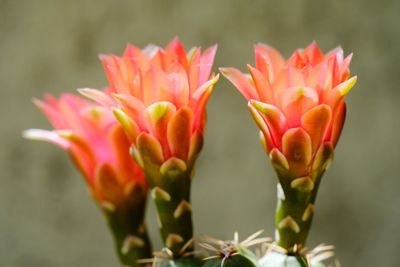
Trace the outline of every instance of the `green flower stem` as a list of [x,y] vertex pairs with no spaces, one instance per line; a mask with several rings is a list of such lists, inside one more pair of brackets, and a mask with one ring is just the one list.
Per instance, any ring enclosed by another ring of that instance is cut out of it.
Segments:
[[154,201],[157,210],[158,220],[161,236],[165,246],[173,253],[174,257],[179,258],[184,253],[192,252],[194,248],[192,244],[187,247],[184,246],[193,239],[193,230],[190,197],[190,188],[191,182],[190,171],[180,171],[172,170],[161,174],[161,172],[159,177],[150,177],[152,183],[151,195]]
[[135,267],[144,266],[144,265],[136,262],[141,259],[148,259],[152,257],[152,250],[151,245],[146,228],[143,222],[145,210],[145,197],[141,198],[137,197],[132,205],[120,207],[114,207],[114,209],[105,209],[105,213],[109,227],[114,237],[116,251],[121,263],[125,266]]
[[276,211],[275,220],[277,235],[277,239],[278,245],[286,249],[289,255],[302,256],[300,252],[305,246],[309,231],[311,227],[314,210],[314,204],[322,174],[310,181],[304,180],[299,180],[295,182],[293,179],[287,179],[280,177],[280,182],[278,185],[278,201]]

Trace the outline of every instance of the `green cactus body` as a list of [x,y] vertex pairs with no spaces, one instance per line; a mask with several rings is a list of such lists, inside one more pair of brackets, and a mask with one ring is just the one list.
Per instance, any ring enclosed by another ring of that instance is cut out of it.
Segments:
[[139,187],[135,187],[132,192],[136,197],[132,198],[132,203],[124,203],[124,205],[114,207],[112,204],[108,205],[103,205],[102,207],[110,229],[114,237],[116,251],[121,263],[125,266],[135,267],[144,266],[136,261],[153,257],[152,256],[152,250],[151,245],[143,219],[144,219],[146,196],[147,192],[145,192]]
[[210,239],[212,243],[216,244],[220,247],[217,248],[207,243],[199,244],[207,249],[215,252],[217,254],[214,256],[208,257],[203,267],[257,267],[259,266],[257,257],[248,247],[258,244],[264,243],[269,239],[265,238],[257,238],[263,231],[258,231],[240,243],[239,240],[238,233],[235,233],[233,241],[225,241]]
[[169,260],[165,260],[155,265],[158,267],[198,267],[202,266],[203,262],[200,260],[193,257],[181,257],[181,258]]
[[241,254],[237,254],[226,258],[219,258],[207,260],[203,267],[256,267],[259,265],[258,264],[248,257]]
[[325,267],[327,266],[323,264],[324,263],[311,261],[311,262],[308,261],[305,256],[300,255],[296,255],[292,256],[277,252],[269,252],[263,257],[259,260],[259,263],[260,267],[309,267],[307,266],[314,267]]

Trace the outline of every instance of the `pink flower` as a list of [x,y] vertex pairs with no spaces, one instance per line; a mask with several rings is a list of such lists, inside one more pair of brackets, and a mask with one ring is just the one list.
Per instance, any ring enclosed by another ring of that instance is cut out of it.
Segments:
[[151,150],[151,158],[158,166],[169,159],[182,165],[187,161],[193,161],[201,147],[205,124],[205,108],[209,97],[219,76],[210,76],[213,62],[216,51],[216,46],[210,47],[202,53],[200,48],[194,47],[187,53],[177,37],[164,49],[151,45],[142,50],[129,44],[122,56],[104,55],[100,56],[109,81],[109,86],[104,92],[92,89],[79,89],[82,94],[100,103],[113,108],[114,114],[123,126],[133,145],[131,151],[139,163],[143,166],[143,158],[147,152],[145,150]]
[[210,75],[216,51],[216,46],[210,47],[202,53],[200,48],[193,48],[187,53],[180,41],[176,38],[164,49],[151,45],[141,50],[129,44],[122,56],[104,55],[100,57],[105,69],[109,82],[109,87],[103,91],[88,88],[78,90],[84,95],[112,109],[114,114],[125,130],[132,145],[130,152],[138,164],[143,168],[151,188],[151,195],[154,201],[158,212],[159,226],[164,244],[176,257],[180,257],[184,254],[193,251],[193,246],[191,242],[193,235],[190,198],[190,188],[195,160],[202,147],[206,116],[205,108],[210,95],[219,76]]
[[263,44],[255,44],[255,67],[247,65],[250,75],[245,74],[234,68],[222,68],[221,71],[238,89],[248,101],[249,108],[262,133],[261,137],[265,147],[272,160],[282,167],[288,168],[291,175],[295,177],[309,176],[312,171],[325,169],[328,164],[341,133],[345,119],[346,107],[344,98],[356,82],[356,76],[350,77],[349,65],[352,58],[352,54],[344,58],[342,49],[339,47],[324,55],[320,50],[317,44],[314,42],[303,50],[296,50],[288,60],[284,59],[280,53],[273,48]]
[[[58,99],[47,94],[44,101],[36,100],[34,102],[48,118],[55,130],[50,131],[34,129],[28,130],[23,134],[29,138],[49,141],[66,150],[84,177],[96,200],[105,208],[114,208],[123,205],[127,205],[136,199],[142,204],[147,190],[147,185],[142,171],[129,154],[129,141],[121,126],[108,109],[93,104],[77,96],[69,94],[64,94]],[[140,189],[140,194],[135,196],[136,189]]]

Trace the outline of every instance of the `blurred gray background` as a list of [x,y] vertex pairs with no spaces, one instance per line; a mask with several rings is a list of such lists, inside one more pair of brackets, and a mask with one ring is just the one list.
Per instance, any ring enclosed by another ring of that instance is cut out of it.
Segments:
[[[325,52],[341,44],[346,53],[354,52],[352,72],[360,77],[358,83],[347,98],[349,110],[346,125],[336,152],[336,159],[323,180],[317,203],[314,224],[309,241],[311,247],[322,242],[335,245],[337,254],[343,266],[372,266],[397,267],[400,242],[400,228],[399,120],[400,0],[366,1],[331,0],[259,1],[200,1],[174,0],[122,1],[0,0],[0,114],[1,118],[0,181],[0,267],[92,267],[118,266],[111,237],[100,212],[88,195],[83,181],[63,151],[51,145],[21,139],[21,131],[30,127],[49,128],[48,123],[30,101],[32,97],[41,97],[46,91],[55,94],[84,86],[101,88],[107,82],[97,56],[100,52],[121,54],[128,41],[142,47],[151,42],[163,46],[177,34],[188,48],[195,45],[208,46],[218,42],[219,47],[215,66],[236,66],[245,70],[245,63],[253,63],[252,44],[264,41],[278,48],[287,56],[295,49],[316,40]],[[244,237],[260,229],[266,229],[265,235],[272,236],[276,177],[258,140],[258,131],[247,110],[245,99],[222,77],[207,108],[209,116],[205,146],[197,165],[197,173],[193,186],[194,221],[196,234],[207,234],[223,239],[231,238],[236,229]],[[154,209],[150,204],[148,222],[156,248],[161,248],[154,219]]]

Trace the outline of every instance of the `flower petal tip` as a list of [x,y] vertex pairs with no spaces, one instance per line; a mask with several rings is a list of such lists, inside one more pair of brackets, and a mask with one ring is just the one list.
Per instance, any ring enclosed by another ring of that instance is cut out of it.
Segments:
[[37,107],[39,107],[39,108],[45,104],[45,102],[37,98],[32,98],[31,100],[33,104]]
[[89,88],[78,88],[77,91],[83,96],[102,105],[109,106],[113,106],[114,104],[114,102],[111,97],[110,97],[105,93],[100,90]]
[[38,129],[27,129],[29,130],[24,130],[22,133],[22,137],[26,139],[36,140],[40,140],[44,133],[46,133],[46,135],[49,131]]
[[220,78],[220,74],[218,73],[214,75],[210,80],[211,84],[210,82],[210,85],[214,85],[218,82]]
[[133,129],[134,127],[133,125],[134,123],[126,113],[122,110],[118,108],[113,107],[112,110],[113,114],[117,120],[121,123],[122,127],[127,131],[132,134]]
[[354,86],[356,84],[357,80],[357,76],[353,76],[353,77],[339,85],[338,84],[338,89],[341,95],[343,96],[347,95]]
[[171,111],[175,111],[176,108],[175,107],[171,102],[164,101],[160,101],[152,104],[146,108],[147,113],[148,112],[152,119],[153,119],[156,121],[162,118]]
[[218,69],[221,74],[228,79],[229,79],[230,76],[233,72],[238,71],[240,71],[235,68],[231,67],[221,67]]
[[104,61],[108,56],[109,58],[109,55],[105,54],[99,54],[98,57],[100,60],[100,61]]
[[57,133],[53,131],[44,130],[40,129],[29,129],[22,132],[22,134],[23,138],[31,140],[44,141],[52,143],[57,145],[65,149],[69,146],[69,144],[67,140],[66,140]]
[[260,112],[265,115],[267,115],[271,112],[275,110],[277,110],[275,106],[265,103],[258,101],[254,99],[252,99],[248,101],[248,105],[250,105]]
[[217,69],[219,70],[219,72],[223,75],[225,76],[225,73],[229,70],[226,70],[230,68],[225,67],[221,67]]

